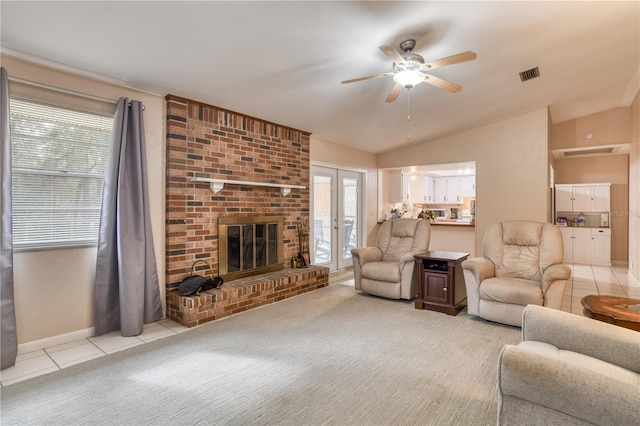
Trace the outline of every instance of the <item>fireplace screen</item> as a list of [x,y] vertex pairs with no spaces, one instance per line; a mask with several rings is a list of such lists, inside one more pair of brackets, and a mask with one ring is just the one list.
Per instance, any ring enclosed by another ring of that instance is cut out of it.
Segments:
[[226,281],[282,269],[283,265],[283,250],[282,246],[283,230],[283,218],[278,216],[261,216],[257,217],[241,217],[219,218],[219,273]]

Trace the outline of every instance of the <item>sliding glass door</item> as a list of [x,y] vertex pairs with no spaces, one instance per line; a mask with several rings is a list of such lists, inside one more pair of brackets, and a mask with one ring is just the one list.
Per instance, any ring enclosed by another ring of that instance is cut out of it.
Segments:
[[312,166],[312,239],[311,243],[312,253],[312,263],[328,266],[332,271],[352,266],[351,249],[360,245],[361,238],[362,210],[361,190],[362,182],[362,173],[351,171],[319,166]]

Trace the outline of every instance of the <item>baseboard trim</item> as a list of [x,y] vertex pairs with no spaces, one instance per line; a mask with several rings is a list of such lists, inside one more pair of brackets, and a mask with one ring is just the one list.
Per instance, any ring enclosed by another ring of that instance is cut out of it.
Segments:
[[77,340],[89,338],[95,336],[95,327],[89,328],[46,338],[23,343],[18,345],[18,355],[56,346],[71,342]]

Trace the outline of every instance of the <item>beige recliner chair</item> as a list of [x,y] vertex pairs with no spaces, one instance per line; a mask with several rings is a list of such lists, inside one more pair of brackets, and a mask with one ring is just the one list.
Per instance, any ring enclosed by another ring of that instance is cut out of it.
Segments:
[[567,279],[572,275],[568,265],[562,265],[563,257],[563,244],[560,230],[554,224],[521,220],[494,223],[487,228],[483,244],[483,257],[470,258],[462,263],[467,295],[468,313],[488,320],[520,327],[522,323],[522,313],[527,304],[541,305],[555,309],[561,309]]
[[577,315],[529,304],[524,311],[522,334],[522,342],[517,345],[504,345],[499,357],[497,384],[498,410],[498,425],[640,425],[640,336],[638,332]]
[[403,299],[412,300],[416,295],[416,289],[414,273],[415,254],[427,251],[429,246],[431,229],[427,221],[420,219],[395,219],[386,221],[382,224],[377,236],[376,247],[356,248],[351,251],[354,266],[355,288],[369,294],[395,299]]

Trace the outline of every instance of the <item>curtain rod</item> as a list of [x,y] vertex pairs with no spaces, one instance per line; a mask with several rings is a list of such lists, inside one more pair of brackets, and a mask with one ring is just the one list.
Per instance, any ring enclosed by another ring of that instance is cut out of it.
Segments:
[[[15,82],[33,86],[51,90],[63,93],[85,98],[115,104],[119,101],[117,100],[111,99],[88,94],[59,87],[47,84],[10,76],[9,77],[9,81],[13,81]],[[143,111],[145,109],[144,104],[142,107]]]

